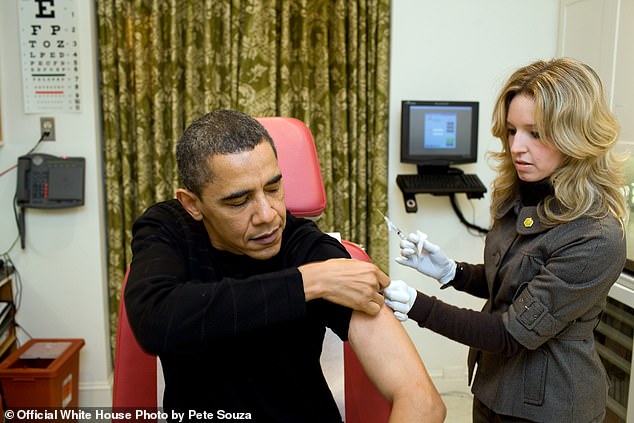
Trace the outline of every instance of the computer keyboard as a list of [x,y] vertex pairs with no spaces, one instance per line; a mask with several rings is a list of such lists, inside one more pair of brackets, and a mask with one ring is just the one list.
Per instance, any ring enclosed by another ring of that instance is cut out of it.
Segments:
[[408,194],[427,193],[437,195],[445,195],[455,193],[466,193],[469,198],[482,197],[487,190],[477,175],[473,174],[439,174],[431,173],[424,174],[398,175],[396,180],[399,187],[403,193]]

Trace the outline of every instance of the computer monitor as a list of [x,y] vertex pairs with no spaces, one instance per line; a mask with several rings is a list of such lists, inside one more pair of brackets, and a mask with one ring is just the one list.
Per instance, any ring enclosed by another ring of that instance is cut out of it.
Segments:
[[402,105],[401,128],[401,162],[417,164],[419,172],[441,172],[447,170],[451,164],[472,163],[477,162],[478,121],[479,103],[471,101],[431,101],[403,100]]

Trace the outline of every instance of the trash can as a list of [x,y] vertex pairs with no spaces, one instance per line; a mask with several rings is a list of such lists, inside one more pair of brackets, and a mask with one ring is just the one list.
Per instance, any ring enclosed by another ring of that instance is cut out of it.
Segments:
[[79,351],[84,344],[84,339],[31,339],[0,363],[0,381],[7,409],[26,408],[78,408],[78,400],[79,366]]

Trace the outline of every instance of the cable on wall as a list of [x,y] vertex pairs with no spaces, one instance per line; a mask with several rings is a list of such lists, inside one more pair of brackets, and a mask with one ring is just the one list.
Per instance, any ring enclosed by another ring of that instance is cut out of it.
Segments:
[[467,221],[465,218],[456,201],[455,194],[449,194],[450,200],[453,209],[460,221],[462,223],[469,228],[475,230],[480,233],[485,234],[489,232],[489,228],[484,228]]

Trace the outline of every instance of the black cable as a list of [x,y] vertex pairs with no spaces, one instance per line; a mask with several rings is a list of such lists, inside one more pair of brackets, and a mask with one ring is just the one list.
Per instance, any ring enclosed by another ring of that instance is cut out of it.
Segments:
[[20,242],[22,250],[23,249],[25,249],[25,240],[26,242],[25,235],[26,237],[25,229],[26,231],[25,224],[25,211],[24,207],[20,207],[19,214],[18,226]]
[[[17,199],[17,192],[15,193],[13,203],[14,215],[18,232],[18,238],[20,241],[22,249],[25,249],[25,217],[24,213],[25,213],[24,207],[19,207]],[[7,252],[11,250],[15,244],[15,241],[11,246]]]
[[489,231],[489,229],[481,227],[472,223],[468,222],[464,217],[462,213],[457,204],[454,193],[449,195],[452,207],[454,211],[458,217],[461,223],[462,223],[469,228],[477,231],[486,235]]
[[35,151],[35,150],[40,144],[44,139],[46,137],[50,134],[48,131],[44,131],[46,132],[43,132],[40,138],[36,143],[26,154],[26,155],[30,154]]

